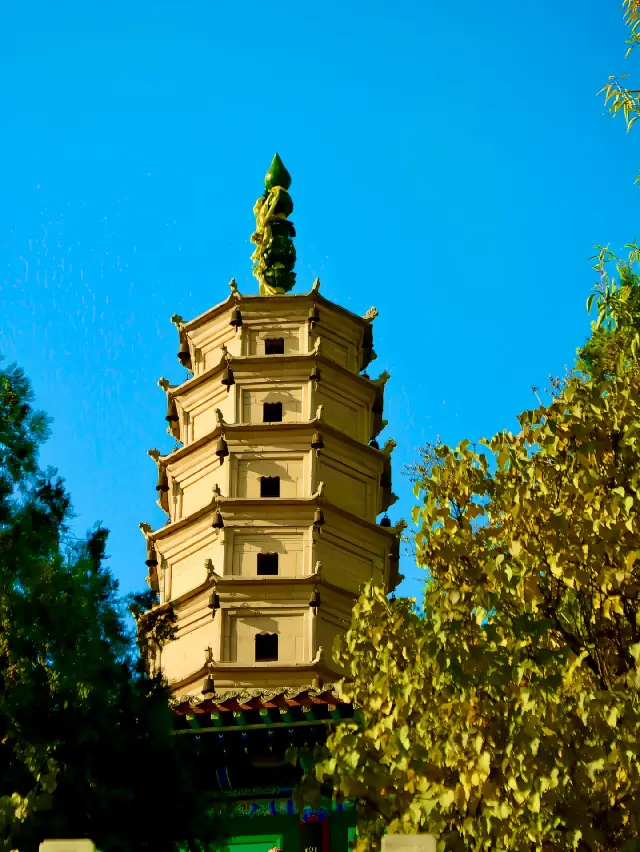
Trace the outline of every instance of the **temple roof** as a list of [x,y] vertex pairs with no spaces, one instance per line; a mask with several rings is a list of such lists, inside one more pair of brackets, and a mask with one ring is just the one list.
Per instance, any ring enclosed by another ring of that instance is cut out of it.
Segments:
[[322,686],[282,687],[267,689],[235,689],[213,694],[205,698],[200,694],[173,700],[171,704],[175,733],[193,734],[206,733],[225,735],[237,732],[245,738],[250,734],[254,740],[275,729],[290,738],[300,729],[300,736],[309,736],[305,733],[311,728],[326,728],[353,716],[354,706],[340,698],[333,684]]
[[317,288],[305,293],[293,293],[274,296],[266,298],[259,294],[241,294],[231,293],[230,296],[188,321],[182,320],[180,324],[183,332],[190,332],[224,311],[230,311],[238,304],[244,309],[251,310],[252,307],[261,307],[265,305],[271,305],[275,309],[279,302],[283,305],[291,305],[298,301],[306,307],[308,302],[315,302],[349,319],[362,327],[370,326],[377,313],[376,308],[370,308],[363,317],[339,304],[328,299],[321,294]]
[[320,687],[306,686],[288,687],[237,689],[215,693],[212,697],[203,698],[201,694],[175,699],[172,703],[172,713],[177,716],[186,715],[196,712],[208,713],[244,710],[281,709],[315,706],[334,707],[348,704],[339,697],[334,684],[327,684]]

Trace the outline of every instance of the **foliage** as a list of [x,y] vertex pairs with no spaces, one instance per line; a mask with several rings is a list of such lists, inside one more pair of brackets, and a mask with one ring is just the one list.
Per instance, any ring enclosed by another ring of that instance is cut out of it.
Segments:
[[[596,321],[592,325],[592,334],[579,354],[578,367],[589,375],[599,368],[610,374],[614,374],[626,359],[627,355],[637,358],[640,329],[640,279],[635,269],[640,259],[640,250],[635,243],[627,244],[628,254],[627,259],[620,259],[607,247],[598,246],[595,268],[599,273],[600,280],[587,302],[587,308],[590,312],[596,299],[598,303],[598,313]],[[613,264],[618,274],[618,281],[610,276],[607,270],[608,264]]]
[[517,435],[504,431],[474,447],[466,440],[456,447],[428,446],[417,469],[416,495],[423,500],[414,511],[418,562],[429,572],[422,615],[404,601],[389,601],[380,589],[369,586],[355,608],[352,626],[337,654],[353,681],[342,686],[343,696],[362,708],[359,720],[339,727],[328,740],[329,753],[316,769],[317,778],[362,801],[359,850],[376,848],[381,832],[433,831],[441,849],[552,850],[639,849],[640,815],[640,368],[635,356],[640,319],[634,245],[628,261],[617,261],[622,278],[617,284],[606,276],[606,261],[616,260],[605,251],[597,257],[602,279],[594,296],[599,316],[572,375],[553,384],[548,399],[520,416]]
[[[613,116],[622,113],[629,131],[640,115],[640,90],[626,87],[620,81],[630,75],[609,76],[609,81],[602,89],[600,93],[605,93],[605,104]],[[622,6],[624,14],[624,20],[629,32],[629,36],[627,40],[628,47],[625,58],[627,58],[640,43],[640,0],[623,0]],[[636,178],[636,182],[640,181],[640,175]]]
[[101,850],[172,849],[176,838],[188,841],[211,834],[195,755],[188,745],[171,736],[167,688],[159,678],[149,678],[136,660],[135,645],[116,583],[104,566],[107,531],[98,525],[85,540],[69,544],[70,499],[56,471],[38,469],[37,448],[48,432],[47,417],[33,410],[30,387],[22,372],[13,366],[0,370],[0,849],[35,850],[45,837],[91,837]]
[[172,607],[157,609],[157,593],[152,590],[146,590],[130,596],[129,611],[133,616],[136,623],[136,640],[139,651],[141,663],[145,670],[149,670],[150,661],[155,658],[157,650],[175,638],[177,626],[177,618]]

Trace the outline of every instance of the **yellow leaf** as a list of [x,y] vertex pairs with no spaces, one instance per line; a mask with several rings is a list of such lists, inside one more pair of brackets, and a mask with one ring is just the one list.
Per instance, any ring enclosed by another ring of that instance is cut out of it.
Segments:
[[439,801],[442,808],[446,809],[450,807],[454,800],[454,790],[446,790],[440,797]]
[[487,752],[483,752],[479,757],[476,765],[478,772],[486,778],[489,774],[490,770],[490,754]]

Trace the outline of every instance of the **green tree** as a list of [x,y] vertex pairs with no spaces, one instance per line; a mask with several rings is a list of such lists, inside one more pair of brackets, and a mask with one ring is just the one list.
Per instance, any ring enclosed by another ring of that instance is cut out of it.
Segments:
[[[47,436],[47,418],[32,408],[32,392],[22,372],[14,366],[0,370],[0,849],[35,850],[45,837],[91,837],[101,850],[174,849],[176,840],[192,844],[210,838],[213,829],[196,752],[178,738],[172,737],[167,688],[160,678],[149,678],[138,658],[124,603],[118,596],[117,584],[104,565],[107,530],[97,526],[84,541],[69,544],[70,499],[54,470],[40,471],[37,459],[38,446]],[[135,598],[133,608],[149,607],[149,593]]]
[[618,262],[619,280],[609,279],[607,263],[614,260],[605,250],[596,259],[601,278],[594,296],[599,317],[571,375],[553,383],[548,398],[520,416],[518,433],[502,432],[477,445],[429,446],[416,468],[416,559],[429,573],[422,613],[405,600],[389,601],[381,590],[369,586],[355,608],[352,626],[337,654],[352,679],[341,692],[361,709],[358,719],[337,729],[328,740],[328,754],[317,764],[316,778],[361,801],[359,850],[376,849],[381,833],[434,832],[442,849],[549,850],[627,850],[640,848],[640,503],[640,366],[636,357],[640,319],[636,247],[627,261]]
[[[605,96],[605,104],[613,116],[622,113],[626,123],[628,132],[640,115],[640,89],[627,87],[621,82],[630,76],[627,74],[610,76],[608,82],[601,91]],[[628,58],[640,43],[640,0],[623,0],[622,5],[624,20],[629,32],[627,41],[628,47],[625,58]],[[640,181],[640,175],[636,178],[636,182]]]

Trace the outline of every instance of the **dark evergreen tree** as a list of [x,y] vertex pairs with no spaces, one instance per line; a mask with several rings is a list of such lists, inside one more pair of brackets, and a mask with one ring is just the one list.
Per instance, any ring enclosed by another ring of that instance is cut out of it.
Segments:
[[[107,530],[97,525],[83,542],[70,543],[68,523],[72,515],[70,497],[55,470],[40,470],[37,449],[48,433],[48,418],[32,408],[32,390],[20,368],[0,368],[0,848],[33,851],[44,838],[89,837],[100,850],[171,850],[178,844],[196,848],[214,837],[214,828],[195,743],[172,736],[167,687],[160,677],[149,677],[138,657],[133,629],[129,629],[125,603],[118,595],[118,584],[104,565]],[[146,593],[132,602],[139,607]]]

